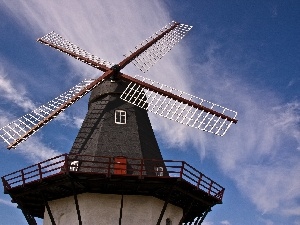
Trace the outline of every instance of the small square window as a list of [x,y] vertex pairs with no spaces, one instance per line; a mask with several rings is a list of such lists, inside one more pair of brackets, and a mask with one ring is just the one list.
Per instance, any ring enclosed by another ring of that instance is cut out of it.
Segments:
[[118,124],[126,124],[126,111],[122,110],[115,110],[115,123]]
[[78,171],[79,165],[79,161],[72,161],[70,167],[70,171]]
[[154,167],[154,169],[157,177],[158,176],[163,176],[163,167]]

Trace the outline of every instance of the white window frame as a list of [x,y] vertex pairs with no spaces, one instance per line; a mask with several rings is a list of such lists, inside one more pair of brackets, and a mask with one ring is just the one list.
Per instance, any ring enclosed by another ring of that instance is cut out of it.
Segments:
[[79,161],[73,161],[71,162],[70,171],[78,171],[79,165]]
[[125,110],[115,110],[115,123],[118,124],[126,124],[127,122],[127,114]]
[[163,176],[163,167],[157,166],[159,167],[154,167],[155,172],[156,176]]

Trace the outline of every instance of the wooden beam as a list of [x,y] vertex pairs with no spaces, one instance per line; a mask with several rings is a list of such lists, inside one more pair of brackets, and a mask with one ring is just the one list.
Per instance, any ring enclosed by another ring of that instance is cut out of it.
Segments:
[[107,72],[110,68],[107,67],[101,64],[97,63],[94,61],[84,57],[78,54],[72,52],[66,49],[55,45],[50,42],[43,40],[40,37],[37,41],[44,44],[49,46],[53,48],[69,55],[81,61],[90,65],[95,68],[100,70],[104,72]]
[[122,69],[127,65],[133,60],[150,47],[162,38],[164,37],[164,35],[168,33],[177,27],[180,23],[174,23],[171,27],[159,35],[151,41],[150,41],[145,45],[138,49],[129,56],[119,63],[120,69]]
[[190,210],[191,209],[193,204],[195,200],[193,200],[190,205],[186,211],[183,215],[178,225],[181,225],[183,222],[185,218],[188,214]]
[[169,193],[167,199],[165,201],[159,217],[156,225],[160,225],[165,212],[171,196],[173,188],[175,187],[173,186],[171,186],[169,190]]
[[41,195],[42,197],[47,211],[52,225],[56,225],[54,218],[49,205],[48,202],[43,193],[41,193]]
[[119,225],[123,224],[122,223],[122,218],[123,204],[123,200],[124,196],[122,193],[121,197],[122,195],[121,200],[120,213],[119,221]]
[[73,193],[75,204],[77,214],[78,220],[78,224],[81,225],[82,225],[81,215],[78,201],[76,190],[75,185],[72,179],[71,181],[73,192]]
[[167,91],[161,89],[145,82],[144,82],[132,77],[121,73],[119,76],[119,78],[127,81],[135,83],[139,85],[144,88],[148,89],[163,96],[166,96],[170,98],[179,102],[181,102],[188,105],[200,110],[203,110],[204,112],[212,114],[223,119],[227,119],[228,121],[232,121],[233,123],[237,123],[238,120],[232,118],[223,114],[206,107],[203,106],[189,100],[185,99]]
[[114,72],[113,70],[106,71],[103,75],[96,79],[85,88],[83,89],[69,100],[64,103],[50,114],[39,122],[23,135],[19,138],[17,139],[11,144],[6,148],[10,149],[16,146],[25,139],[31,135],[54,118],[58,115],[65,109],[81,98],[83,96],[92,90],[105,80],[106,78],[111,76]]

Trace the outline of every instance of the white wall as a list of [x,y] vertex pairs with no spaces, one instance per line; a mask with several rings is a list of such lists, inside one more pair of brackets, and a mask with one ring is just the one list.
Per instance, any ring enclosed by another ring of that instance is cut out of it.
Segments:
[[[88,193],[78,195],[79,206],[83,225],[118,225],[119,223],[121,200],[121,195]],[[164,203],[165,202],[154,197],[138,195],[124,195],[123,201],[122,220],[122,225],[156,225],[158,219]],[[78,222],[74,198],[73,196],[48,202],[55,221],[56,225],[76,225]],[[182,209],[171,204],[168,205],[162,220],[161,225],[165,225],[167,217],[171,219],[173,225],[178,224],[183,214]],[[46,209],[45,208],[44,221],[44,225],[52,225]]]

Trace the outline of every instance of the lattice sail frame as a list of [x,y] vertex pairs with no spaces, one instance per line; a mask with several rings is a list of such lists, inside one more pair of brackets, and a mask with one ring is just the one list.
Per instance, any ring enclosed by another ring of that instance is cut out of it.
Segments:
[[[5,126],[0,129],[0,136],[6,143],[10,145],[20,138],[23,140],[21,140],[12,147],[14,147],[24,141],[39,129],[33,130],[33,132],[25,138],[21,138],[24,134],[28,133],[33,127],[38,126],[41,121],[47,117],[52,113],[74,97],[75,95],[79,93],[83,90],[95,80],[91,79],[89,80],[85,80],[81,82],[72,88],[68,91],[64,93],[52,100],[29,113],[18,119]],[[65,110],[71,104],[61,110],[48,121],[40,125],[41,127],[47,123],[57,116],[61,112]],[[86,90],[83,95],[79,96],[76,100],[78,100],[90,91]]]
[[[49,46],[51,43],[51,47],[53,47],[60,51],[65,53],[87,64],[96,68],[98,68],[98,66],[88,62],[88,60],[90,60],[98,64],[111,68],[114,64],[98,57],[84,50],[72,43],[53,31],[52,31],[41,38],[36,41],[38,41],[45,44]],[[68,54],[68,51],[84,58],[86,59],[84,59]]]
[[[151,112],[179,123],[221,136],[225,134],[233,122],[213,114],[178,101],[178,100],[165,96],[147,88],[143,87],[138,84],[131,82],[122,94],[121,99]],[[191,95],[168,86],[137,75],[135,78],[176,95],[187,100],[192,101],[200,105],[223,114],[234,119],[237,117],[237,112],[198,97]]]
[[[133,60],[132,63],[144,73],[149,70],[152,66],[168,52],[187,34],[187,32],[191,30],[192,26],[187,25],[183,24],[178,24],[175,29],[164,35],[164,37],[158,41]],[[145,40],[138,45],[132,50],[127,54],[123,55],[126,57],[128,56],[138,49],[144,46],[149,42],[156,38],[156,37],[175,24],[175,22],[173,21],[167,25]]]

